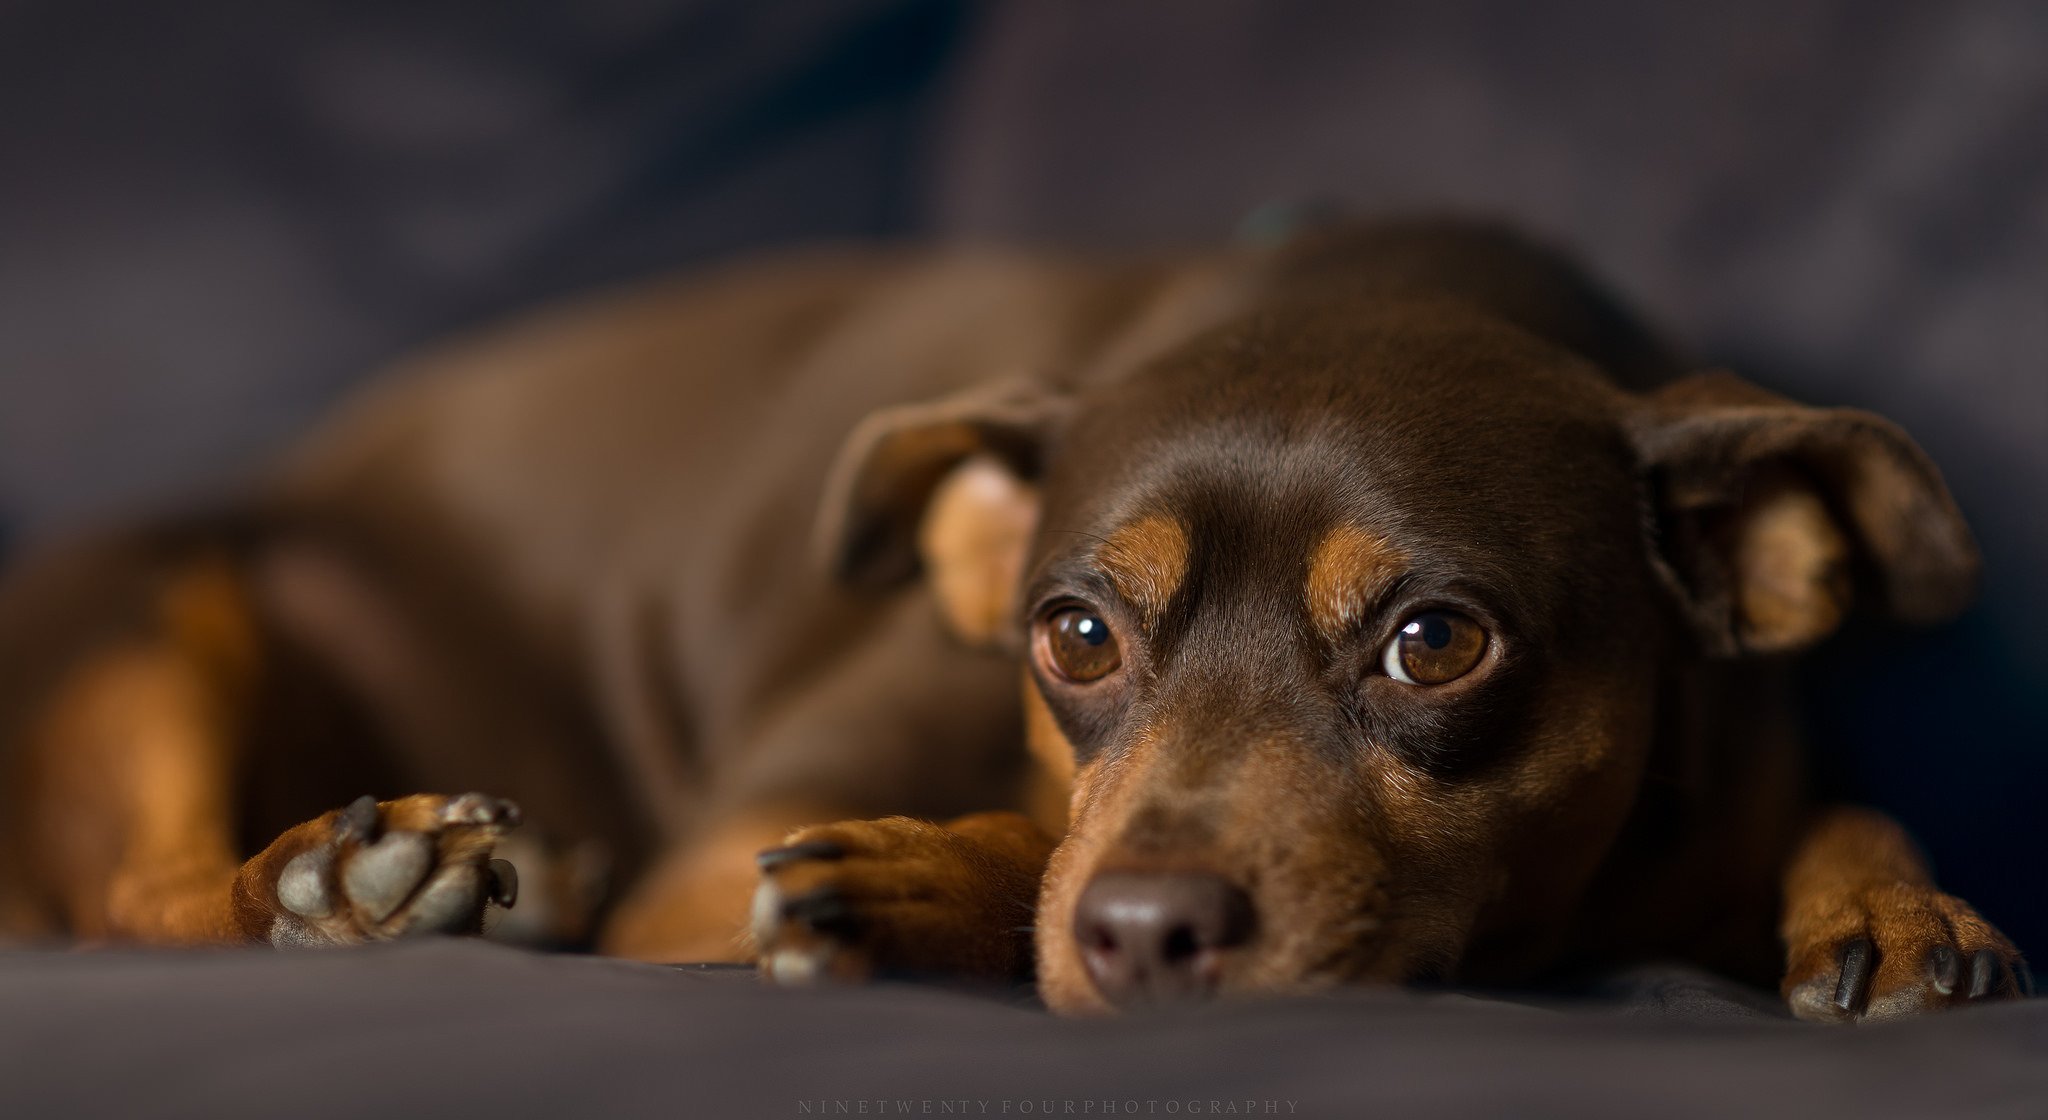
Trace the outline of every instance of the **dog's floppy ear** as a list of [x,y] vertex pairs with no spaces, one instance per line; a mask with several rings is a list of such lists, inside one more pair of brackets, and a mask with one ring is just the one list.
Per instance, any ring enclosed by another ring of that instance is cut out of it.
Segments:
[[1947,619],[1965,607],[1974,590],[1979,558],[1973,539],[1933,464],[1899,427],[1867,411],[1803,407],[1718,371],[1677,382],[1649,397],[1630,422],[1630,435],[1647,474],[1654,511],[1654,562],[1679,595],[1707,650],[1718,655],[1788,651],[1808,645],[1832,632],[1857,598],[1903,621],[1926,623]]
[[1036,481],[1048,433],[1068,411],[1067,398],[1038,384],[1018,381],[983,385],[934,401],[885,408],[869,415],[852,431],[826,480],[814,541],[821,563],[835,580],[864,589],[886,588],[925,572],[953,630],[972,644],[990,644],[1014,614],[1017,587],[1040,509]]

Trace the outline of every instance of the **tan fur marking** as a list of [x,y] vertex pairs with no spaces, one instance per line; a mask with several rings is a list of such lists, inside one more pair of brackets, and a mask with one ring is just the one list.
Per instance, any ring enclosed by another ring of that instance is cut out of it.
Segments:
[[1016,598],[1026,554],[1039,515],[1038,493],[992,459],[977,456],[966,461],[939,484],[920,528],[919,546],[934,592],[954,632],[971,644],[988,645],[1012,622],[1017,610]]
[[1325,637],[1335,641],[1345,635],[1372,603],[1390,587],[1406,557],[1381,537],[1355,525],[1344,524],[1331,529],[1311,553],[1305,592],[1311,620]]
[[1185,578],[1189,555],[1189,541],[1186,531],[1179,521],[1163,515],[1146,515],[1112,532],[1095,559],[1122,596],[1148,617],[1161,615]]
[[1028,668],[1023,671],[1022,687],[1026,743],[1035,763],[1027,779],[1025,798],[1028,815],[1049,833],[1060,836],[1068,825],[1068,809],[1076,768],[1074,746],[1060,730]]
[[1740,637],[1745,648],[1761,653],[1799,648],[1831,633],[1840,623],[1848,607],[1848,545],[1819,498],[1810,489],[1790,484],[1774,488],[1751,504],[1739,530],[1734,559],[1738,588]]

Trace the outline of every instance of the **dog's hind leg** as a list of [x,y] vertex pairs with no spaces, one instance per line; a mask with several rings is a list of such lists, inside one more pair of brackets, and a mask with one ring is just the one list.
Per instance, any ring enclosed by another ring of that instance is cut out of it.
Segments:
[[[233,854],[231,788],[239,721],[254,687],[260,643],[237,584],[224,563],[208,561],[172,574],[141,603],[95,636],[88,649],[52,653],[62,666],[15,726],[17,759],[9,793],[20,802],[10,847],[60,930],[86,938],[126,937],[171,943],[239,940],[228,900],[239,862]],[[67,634],[10,633],[12,645],[44,640],[60,648]],[[128,587],[103,587],[109,597],[121,597]]]
[[[103,618],[75,643],[14,723],[15,755],[7,789],[19,804],[18,820],[6,830],[7,864],[45,914],[44,930],[87,939],[193,944],[262,941],[283,945],[350,943],[417,932],[475,932],[489,898],[509,902],[516,884],[490,857],[493,841],[518,820],[515,807],[481,795],[419,795],[379,804],[367,798],[290,829],[251,860],[239,859],[237,774],[266,682],[266,638],[239,565],[223,554],[190,556],[133,570],[147,591],[113,622]],[[34,636],[16,630],[7,636],[17,646]]]

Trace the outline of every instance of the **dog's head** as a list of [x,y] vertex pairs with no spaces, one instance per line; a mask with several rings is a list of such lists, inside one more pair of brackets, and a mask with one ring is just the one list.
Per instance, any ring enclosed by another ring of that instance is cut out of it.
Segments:
[[974,642],[1012,642],[1024,661],[1029,737],[1042,761],[1072,777],[1069,828],[1045,881],[1037,928],[1042,993],[1056,1009],[1086,1010],[1168,995],[1451,976],[1483,940],[1499,952],[1546,953],[1629,814],[1653,753],[1660,691],[1676,668],[1700,658],[1795,650],[1833,631],[1854,597],[1905,618],[1937,618],[1961,606],[1974,576],[1974,547],[1936,473],[1900,431],[1867,413],[1799,407],[1720,374],[1691,379],[1646,397],[1621,391],[1582,359],[1480,313],[1446,303],[1280,308],[1206,334],[1126,378],[1072,394],[1004,386],[877,417],[848,452],[829,538],[843,575],[898,577],[922,564],[957,631]]

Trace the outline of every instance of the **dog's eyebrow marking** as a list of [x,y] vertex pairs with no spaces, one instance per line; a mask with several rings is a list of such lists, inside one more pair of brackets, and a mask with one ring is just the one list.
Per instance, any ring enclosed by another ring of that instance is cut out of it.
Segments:
[[1377,534],[1356,525],[1342,523],[1327,532],[1311,553],[1305,591],[1310,620],[1325,638],[1334,642],[1342,639],[1398,577],[1407,559],[1403,553]]
[[1144,516],[1110,533],[1096,553],[1095,562],[1123,597],[1149,619],[1158,619],[1186,577],[1190,543],[1185,528],[1174,518],[1156,514]]

